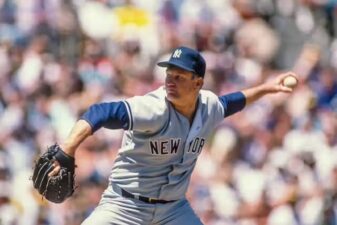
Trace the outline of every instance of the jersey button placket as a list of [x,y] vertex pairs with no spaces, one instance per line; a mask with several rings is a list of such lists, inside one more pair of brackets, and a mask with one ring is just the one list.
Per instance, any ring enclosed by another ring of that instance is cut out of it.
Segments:
[[175,167],[179,164],[183,164],[184,154],[185,156],[186,142],[187,144],[186,139],[188,138],[190,126],[188,120],[185,118],[181,118],[180,116],[180,119],[181,123],[179,123],[178,132],[175,134],[180,136],[178,137],[181,137],[181,141],[182,145],[180,149],[181,149],[182,152],[181,157],[178,158],[176,162],[171,165],[171,171],[167,176],[167,185],[165,185],[161,186],[159,194],[159,198],[164,198],[166,195],[165,190],[168,184],[169,185],[171,182],[172,173],[177,169]]

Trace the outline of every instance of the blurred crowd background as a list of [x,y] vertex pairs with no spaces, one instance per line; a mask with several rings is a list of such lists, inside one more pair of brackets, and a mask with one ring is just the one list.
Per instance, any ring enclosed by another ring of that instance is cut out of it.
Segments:
[[173,48],[182,45],[193,47],[202,52],[207,62],[207,73],[204,87],[220,95],[250,87],[272,78],[277,74],[290,70],[299,74],[300,84],[291,95],[281,94],[267,96],[238,114],[228,118],[216,128],[212,137],[200,156],[191,181],[188,197],[193,207],[205,225],[337,225],[337,0],[136,0],[132,1],[122,0],[0,0],[0,210],[0,225],[79,225],[95,207],[108,183],[107,178],[121,142],[122,130],[101,129],[81,145],[76,156],[78,187],[73,197],[62,204],[50,204],[34,191],[30,178],[34,161],[49,146],[64,139],[75,122],[90,105],[97,102],[121,100],[134,95],[142,95],[162,85],[166,72],[156,66],[156,62],[167,57]]

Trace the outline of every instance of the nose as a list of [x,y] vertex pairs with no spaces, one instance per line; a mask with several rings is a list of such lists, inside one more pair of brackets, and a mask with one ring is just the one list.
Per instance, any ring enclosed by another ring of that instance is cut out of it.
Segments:
[[165,81],[166,79],[166,83],[172,83],[174,81],[173,76],[171,76],[167,75]]

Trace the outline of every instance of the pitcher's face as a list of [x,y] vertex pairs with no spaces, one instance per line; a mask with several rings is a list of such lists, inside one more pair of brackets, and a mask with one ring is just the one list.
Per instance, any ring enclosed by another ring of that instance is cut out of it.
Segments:
[[165,87],[167,95],[167,99],[174,104],[180,104],[187,103],[197,98],[199,91],[201,88],[203,83],[203,79],[189,71],[184,70],[177,67],[171,67],[167,68],[166,72]]

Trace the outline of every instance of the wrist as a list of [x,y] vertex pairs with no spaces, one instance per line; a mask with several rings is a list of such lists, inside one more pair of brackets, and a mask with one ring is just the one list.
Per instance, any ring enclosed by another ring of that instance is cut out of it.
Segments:
[[62,143],[64,144],[60,144],[61,149],[68,155],[74,157],[76,149],[77,148],[68,143]]

